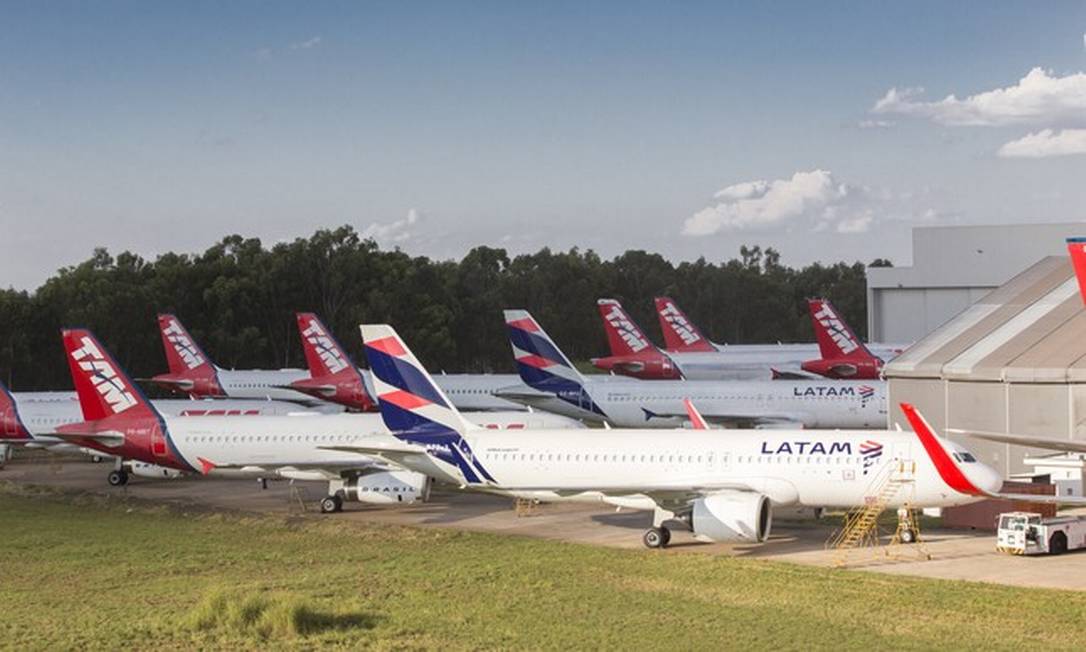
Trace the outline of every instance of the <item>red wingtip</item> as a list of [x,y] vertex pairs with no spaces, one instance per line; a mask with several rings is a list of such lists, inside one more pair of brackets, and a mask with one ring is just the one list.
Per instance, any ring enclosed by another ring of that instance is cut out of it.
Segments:
[[198,457],[197,459],[200,465],[200,470],[203,475],[207,475],[216,468],[216,464],[202,457]]
[[689,418],[695,430],[705,430],[709,429],[708,424],[696,408],[693,403],[689,398],[684,398],[683,402]]

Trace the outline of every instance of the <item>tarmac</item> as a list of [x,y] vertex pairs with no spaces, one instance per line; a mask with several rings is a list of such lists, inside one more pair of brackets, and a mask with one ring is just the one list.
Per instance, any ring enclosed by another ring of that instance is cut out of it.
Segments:
[[[321,516],[350,521],[426,527],[442,527],[573,542],[624,549],[642,549],[641,534],[652,524],[648,513],[616,509],[606,505],[562,503],[517,510],[510,499],[498,496],[441,489],[433,491],[428,502],[404,506],[377,507],[347,502],[342,513]],[[318,512],[317,503],[327,489],[325,483],[274,481],[264,490],[257,481],[192,477],[170,480],[155,480],[133,477],[126,487],[114,488],[105,483],[110,464],[96,464],[77,458],[16,458],[0,471],[0,481],[56,487],[66,491],[123,496],[156,504],[281,515]],[[1086,589],[1086,550],[1056,557],[1044,556],[1019,557],[995,552],[995,533],[937,529],[921,532],[922,545],[886,545],[887,535],[879,547],[851,550],[845,562],[848,569],[902,575],[1082,591]],[[670,547],[655,554],[704,554],[772,560],[827,567],[834,566],[835,553],[825,547],[835,528],[813,520],[790,521],[777,518],[769,540],[763,544],[721,544],[697,542],[689,532],[674,529]]]

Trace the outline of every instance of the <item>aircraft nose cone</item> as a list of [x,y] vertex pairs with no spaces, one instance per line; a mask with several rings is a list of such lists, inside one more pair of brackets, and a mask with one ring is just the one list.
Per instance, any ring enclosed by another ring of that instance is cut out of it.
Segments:
[[979,488],[989,493],[997,493],[1001,490],[1003,483],[1003,478],[1001,474],[993,468],[986,465],[979,465],[976,482]]

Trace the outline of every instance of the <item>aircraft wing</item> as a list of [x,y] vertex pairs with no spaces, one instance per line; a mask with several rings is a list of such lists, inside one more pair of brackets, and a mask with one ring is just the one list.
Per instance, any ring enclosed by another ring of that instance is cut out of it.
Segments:
[[354,453],[375,458],[397,467],[404,468],[411,468],[410,464],[405,464],[403,460],[427,455],[426,450],[418,446],[397,442],[376,442],[361,444],[347,444],[328,446],[319,446],[320,449]]
[[1060,451],[1086,453],[1086,441],[1080,441],[1032,436],[1008,434],[994,432],[957,429],[947,429],[946,432],[950,434],[961,434],[980,439],[1002,443]]

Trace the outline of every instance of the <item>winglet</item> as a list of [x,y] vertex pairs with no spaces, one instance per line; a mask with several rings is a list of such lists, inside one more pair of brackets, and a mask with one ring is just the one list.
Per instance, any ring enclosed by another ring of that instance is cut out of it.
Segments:
[[207,475],[216,468],[216,464],[202,457],[196,457],[200,465],[200,470],[203,475]]
[[692,401],[688,398],[684,398],[683,402],[694,430],[705,430],[709,429],[709,425],[697,409]]

